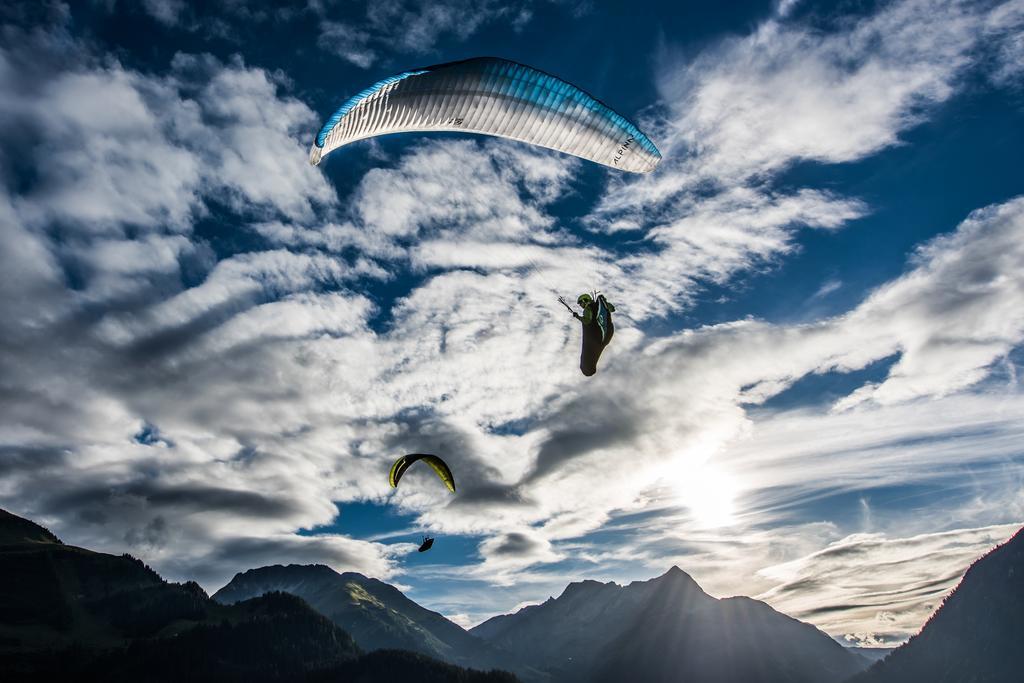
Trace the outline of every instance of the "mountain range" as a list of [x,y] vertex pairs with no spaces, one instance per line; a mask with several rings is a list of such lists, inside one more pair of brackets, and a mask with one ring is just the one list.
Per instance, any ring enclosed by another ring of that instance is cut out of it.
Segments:
[[272,592],[230,605],[214,602],[197,583],[170,584],[139,560],[127,555],[117,556],[66,545],[46,529],[0,509],[0,681],[124,681],[405,681],[479,683],[510,683],[516,677],[504,672],[478,673],[407,651],[381,650],[365,655],[349,634],[298,597],[282,592]]
[[661,577],[624,586],[588,581],[570,584],[560,597],[509,615],[495,617],[468,632],[439,614],[423,608],[386,583],[355,573],[338,573],[323,565],[268,566],[240,573],[212,597],[228,605],[273,591],[295,594],[352,634],[358,644],[367,649],[386,647],[406,649],[474,668],[506,668],[526,681],[675,680],[684,671],[694,680],[779,681],[842,681],[866,667],[869,661],[847,650],[815,628],[777,612],[765,604],[745,597],[718,600],[708,595],[677,566]]
[[934,681],[991,683],[1022,680],[1024,629],[1024,531],[976,562],[918,636],[874,664],[818,630],[748,597],[713,598],[677,566],[657,578],[623,585],[588,580],[569,584],[559,597],[487,620],[468,632],[444,617],[415,603],[390,584],[355,573],[339,573],[323,565],[277,565],[241,572],[211,598],[196,582],[169,583],[138,559],[95,552],[66,544],[40,525],[0,510],[0,680],[394,681],[531,682],[599,683],[621,681],[906,683]]
[[526,680],[546,680],[546,675],[521,663],[525,661],[472,635],[440,614],[424,608],[387,583],[353,572],[339,573],[324,565],[276,565],[241,572],[211,597],[218,602],[232,604],[275,591],[296,595],[351,634],[362,648],[369,650],[388,648],[413,651],[464,666],[480,669],[505,669],[514,671]]
[[775,611],[765,603],[743,597],[717,599],[707,595],[689,575],[673,566],[666,574],[654,579],[622,585],[587,581],[570,584],[558,598],[483,622],[470,632],[527,659],[560,681],[665,681],[824,682],[845,680],[868,665],[865,659],[845,649],[818,629]]

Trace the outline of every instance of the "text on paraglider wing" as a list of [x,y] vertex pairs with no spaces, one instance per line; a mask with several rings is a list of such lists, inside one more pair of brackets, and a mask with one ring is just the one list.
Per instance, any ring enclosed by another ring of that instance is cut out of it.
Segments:
[[451,125],[458,126],[463,125],[464,117],[460,117],[456,118],[450,118],[446,121],[446,125]]
[[635,140],[634,135],[629,135],[627,138],[620,146],[615,157],[613,159],[613,164],[618,165],[622,158],[625,152],[631,145]]

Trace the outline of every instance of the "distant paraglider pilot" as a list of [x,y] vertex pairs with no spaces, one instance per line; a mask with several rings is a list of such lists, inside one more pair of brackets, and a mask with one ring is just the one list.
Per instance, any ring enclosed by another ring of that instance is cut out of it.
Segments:
[[[448,465],[439,457],[433,454],[417,453],[402,455],[394,462],[389,473],[389,482],[392,487],[397,488],[400,481],[410,466],[417,462],[421,461],[430,467],[452,493],[456,492],[454,477]],[[417,548],[420,553],[427,551],[432,547],[435,539],[424,535],[421,545]]]
[[605,299],[604,295],[597,293],[593,296],[585,293],[578,296],[577,303],[583,310],[582,316],[574,310],[566,302],[563,297],[559,297],[559,302],[563,304],[582,325],[583,338],[580,365],[581,372],[587,377],[596,374],[598,361],[604,349],[610,342],[614,334],[614,325],[612,321],[611,313],[615,311],[615,307]]

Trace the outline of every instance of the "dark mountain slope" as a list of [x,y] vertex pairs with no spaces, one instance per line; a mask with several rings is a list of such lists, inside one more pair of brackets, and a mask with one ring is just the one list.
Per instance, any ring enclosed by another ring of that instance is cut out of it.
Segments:
[[694,609],[678,608],[669,601],[655,605],[653,609],[640,617],[605,649],[595,662],[588,679],[597,682],[628,680],[661,681],[771,682],[796,681],[842,681],[867,665],[816,628],[777,612],[765,603],[745,597],[734,597],[698,606]]
[[246,571],[235,576],[227,585],[212,596],[218,603],[229,604],[271,591],[282,591],[301,597],[318,611],[349,631],[364,649],[396,648],[417,651],[425,654],[450,658],[457,646],[474,639],[462,629],[439,614],[421,607],[392,586],[356,573],[341,574],[323,565],[276,565]]
[[[32,540],[0,546],[0,648],[34,649],[57,648],[76,643],[82,646],[110,646],[123,643],[126,638],[150,636],[174,625],[204,620],[216,607],[197,584],[169,584],[140,561],[127,555],[115,556],[62,544],[51,534],[38,527],[52,538],[43,541]],[[0,537],[11,541],[35,524],[6,513],[0,521]]]
[[882,659],[889,655],[896,648],[890,647],[868,647],[846,646],[847,650],[855,653],[863,657],[873,663]]
[[458,667],[412,652],[401,650],[376,650],[340,667],[318,671],[305,679],[311,683],[397,683],[516,683],[517,679],[513,674],[502,671],[481,672],[476,670]]
[[0,509],[0,547],[25,543],[46,543],[61,544],[60,540],[47,529],[26,519],[16,516],[5,510]]
[[550,672],[557,678],[582,675],[609,643],[648,610],[658,594],[670,594],[681,606],[715,602],[686,574],[675,567],[658,579],[631,583],[628,587],[588,580],[570,584],[557,599],[550,599],[541,605],[524,608],[515,614],[492,618],[471,630],[474,635],[494,633],[490,641],[528,660],[534,666]]
[[201,680],[236,681],[287,681],[321,669],[337,668],[356,661],[361,654],[349,635],[294,596],[278,593],[264,596],[224,611],[219,618],[197,622],[168,637],[146,638],[126,638],[121,645],[103,648],[87,647],[77,643],[62,650],[42,650],[10,652],[0,658],[0,667],[14,680],[194,681]]
[[909,683],[919,681],[938,683],[968,682],[973,683],[1010,683],[1024,680],[1024,528],[1008,541],[974,563],[966,573],[961,582],[924,626],[921,632],[870,669],[852,680],[856,683]]
[[196,583],[170,584],[136,558],[98,553],[64,544],[40,526],[0,510],[0,678],[6,682],[23,680],[196,681],[297,681],[323,675],[339,681],[515,681],[510,673],[469,671],[411,653],[394,653],[388,658],[364,656],[349,634],[297,597],[277,592],[229,606],[214,602]]
[[755,600],[744,598],[717,599],[708,595],[686,574],[675,566],[662,577],[625,586],[589,581],[569,585],[559,598],[484,622],[470,631],[504,647],[561,680],[572,681],[724,681],[765,682],[805,681],[817,683],[843,680],[868,664],[861,658],[850,653],[815,628],[792,619]]
[[487,669],[494,668],[519,669],[528,677],[536,677],[536,673],[523,668],[515,658],[469,633],[440,614],[420,606],[389,584],[351,572],[341,574],[323,565],[276,565],[251,570],[238,574],[223,588],[214,594],[213,599],[228,604],[260,595],[269,591],[282,591],[301,597],[315,609],[352,634],[359,646],[367,650],[382,649],[403,649],[421,653],[461,665]]

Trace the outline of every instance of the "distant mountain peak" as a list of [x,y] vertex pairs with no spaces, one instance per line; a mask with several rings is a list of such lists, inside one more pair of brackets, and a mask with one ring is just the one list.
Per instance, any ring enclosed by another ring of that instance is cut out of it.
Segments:
[[250,569],[237,573],[234,578],[252,578],[262,576],[287,573],[294,574],[321,575],[326,576],[339,574],[335,570],[328,566],[323,564],[290,564],[286,565],[276,564]]
[[561,594],[558,599],[577,596],[601,591],[602,589],[613,588],[619,588],[618,584],[611,581],[604,583],[591,579],[585,579],[580,581],[569,583]]
[[686,572],[681,569],[676,565],[672,565],[663,575],[650,580],[658,582],[664,581],[679,582],[686,582],[691,583],[699,588],[699,586],[695,580]]
[[274,591],[290,593],[303,599],[313,608],[352,635],[358,645],[366,650],[409,650],[451,662],[483,669],[516,669],[518,662],[439,614],[415,603],[394,586],[356,572],[338,572],[324,564],[266,566],[239,573],[212,597],[220,603],[232,604]]
[[712,599],[691,576],[674,564],[669,570],[657,577],[646,580],[632,582],[625,588],[636,591],[648,591],[653,589],[662,591],[666,590],[671,591],[673,595],[671,599],[678,599],[679,596],[688,595],[695,597],[705,597]]
[[717,599],[705,593],[691,576],[675,565],[658,577],[623,585],[587,580],[570,583],[558,598],[521,609],[514,614],[496,616],[473,628],[470,632],[514,653],[557,680],[571,683],[610,681],[734,680],[755,683],[784,680],[790,683],[828,683],[847,679],[867,663],[813,627],[778,613],[765,604],[749,598]]

